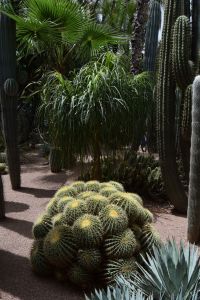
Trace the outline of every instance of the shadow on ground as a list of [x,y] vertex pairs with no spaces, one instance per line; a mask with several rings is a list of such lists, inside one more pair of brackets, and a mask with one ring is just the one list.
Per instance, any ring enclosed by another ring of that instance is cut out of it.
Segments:
[[32,238],[32,229],[33,223],[25,220],[21,220],[8,217],[7,217],[0,222],[0,227],[2,227],[18,233],[19,234],[27,238],[33,239]]
[[5,204],[6,213],[16,212],[20,212],[25,211],[29,209],[29,205],[22,203],[18,202],[6,201]]
[[55,195],[56,189],[47,189],[37,188],[25,187],[21,187],[21,189],[17,192],[28,194],[30,194],[36,197],[37,198],[49,198],[53,197],[54,193]]
[[[50,299],[69,300],[81,300],[85,298],[79,293],[81,292],[76,292],[68,286],[66,287],[57,282],[52,278],[43,278],[37,277],[32,273],[29,261],[27,258],[11,253],[6,251],[0,250],[0,264],[1,268],[0,277],[0,287],[1,291],[5,292],[15,297],[17,297],[21,300],[46,300]],[[1,293],[0,298],[1,300]]]
[[40,179],[41,181],[53,183],[59,183],[63,185],[67,180],[67,176],[66,173],[59,173],[57,174],[52,174],[41,176]]

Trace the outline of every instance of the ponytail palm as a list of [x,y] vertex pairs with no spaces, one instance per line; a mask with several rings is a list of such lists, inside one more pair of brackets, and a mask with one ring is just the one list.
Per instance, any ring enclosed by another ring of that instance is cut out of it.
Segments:
[[144,78],[133,78],[129,73],[123,59],[118,55],[108,52],[97,60],[90,62],[81,68],[71,83],[57,72],[49,74],[45,80],[46,82],[42,90],[42,104],[39,111],[40,129],[54,146],[59,147],[65,152],[77,154],[81,156],[88,155],[92,156],[94,164],[93,177],[99,179],[101,176],[101,156],[105,150],[114,150],[118,149],[122,146],[127,145],[132,141],[133,130],[138,122],[142,118],[144,124],[151,106],[151,93],[152,87],[147,81],[143,83]]

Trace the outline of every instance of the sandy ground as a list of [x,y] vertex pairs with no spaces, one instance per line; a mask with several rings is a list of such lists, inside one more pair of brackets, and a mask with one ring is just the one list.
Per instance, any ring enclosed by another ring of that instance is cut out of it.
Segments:
[[[69,183],[76,178],[76,172],[54,174],[50,173],[48,166],[44,164],[44,160],[38,159],[37,153],[35,156],[32,155],[26,159],[26,163],[22,166],[22,187],[20,191],[12,191],[10,186],[9,175],[3,176],[4,187],[6,202],[6,219],[0,223],[0,299],[7,300],[63,300],[75,300],[84,299],[83,295],[73,289],[69,286],[64,286],[52,279],[42,279],[35,276],[31,271],[29,263],[29,255],[32,242],[32,237],[31,230],[33,223],[36,218],[43,210],[48,201],[59,187],[65,183]],[[186,238],[186,231],[187,221],[184,216],[172,215],[169,207],[155,207],[148,203],[149,208],[155,213],[155,225],[162,239],[165,240],[169,237],[174,237],[178,240]]]

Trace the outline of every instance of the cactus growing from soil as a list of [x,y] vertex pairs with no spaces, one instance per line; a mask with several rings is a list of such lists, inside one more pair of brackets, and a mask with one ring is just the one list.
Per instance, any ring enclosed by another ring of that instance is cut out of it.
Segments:
[[20,174],[20,162],[18,146],[17,129],[17,93],[18,87],[16,80],[16,33],[15,22],[5,15],[0,13],[0,46],[0,64],[1,74],[0,83],[1,87],[0,91],[1,113],[2,117],[3,133],[5,141],[7,157],[9,172],[12,188],[16,189],[20,188],[21,183]]
[[[144,254],[150,250],[153,245],[158,245],[160,240],[152,225],[150,224],[153,220],[151,213],[143,207],[142,199],[137,195],[125,192],[123,186],[116,182],[102,183],[95,181],[83,183],[73,183],[69,186],[62,187],[54,196],[48,204],[44,215],[37,220],[33,227],[33,231],[35,240],[31,252],[31,264],[34,272],[44,275],[55,274],[58,280],[64,281],[68,280],[81,288],[85,289],[95,287],[95,283],[106,284],[110,284],[115,280],[116,276],[121,274],[128,278],[132,276],[137,269],[136,262],[139,258],[140,253]],[[101,195],[101,191],[106,187],[115,189],[115,192],[108,197]],[[66,197],[66,192],[71,195],[66,205],[60,205]],[[55,213],[59,209],[59,213]]]
[[179,6],[181,1],[167,0],[165,4],[164,22],[160,54],[160,60],[158,76],[157,89],[157,122],[158,128],[157,133],[158,146],[163,178],[165,182],[166,189],[169,199],[177,210],[185,213],[187,209],[187,198],[183,187],[178,175],[176,160],[175,131],[174,133],[175,123],[175,92],[176,84],[174,78],[173,78],[172,61],[171,45],[173,29],[176,19],[180,15]]

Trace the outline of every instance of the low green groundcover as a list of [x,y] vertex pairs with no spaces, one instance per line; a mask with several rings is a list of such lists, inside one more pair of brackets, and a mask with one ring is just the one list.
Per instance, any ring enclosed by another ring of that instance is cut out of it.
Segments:
[[64,186],[57,191],[55,195],[49,202],[44,212],[36,221],[33,226],[33,232],[34,240],[30,256],[32,268],[35,273],[46,276],[54,276],[59,280],[64,282],[69,281],[83,289],[88,289],[104,285],[113,283],[118,276],[123,275],[126,279],[131,278],[137,269],[137,262],[141,253],[144,254],[152,248],[152,246],[160,244],[160,238],[151,224],[153,220],[153,216],[150,211],[143,207],[143,200],[136,194],[130,193],[126,193],[122,185],[113,181],[101,183],[97,181],[89,181],[87,182],[80,181],[72,183],[70,186]]

